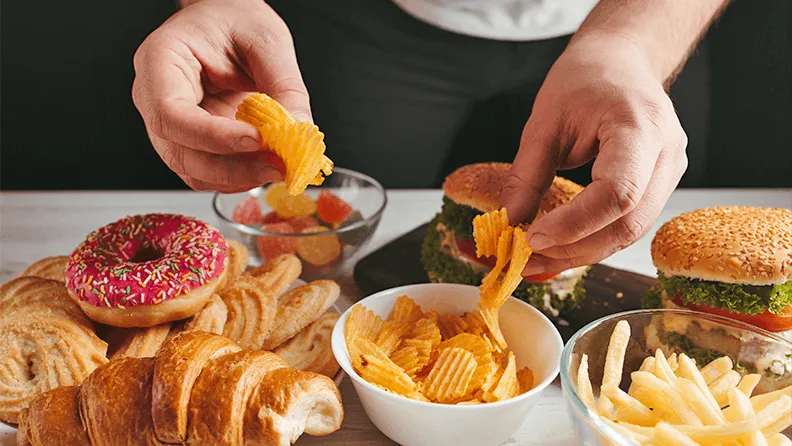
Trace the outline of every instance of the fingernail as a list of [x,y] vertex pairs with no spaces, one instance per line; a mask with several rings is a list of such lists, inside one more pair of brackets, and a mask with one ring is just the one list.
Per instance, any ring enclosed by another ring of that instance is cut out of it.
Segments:
[[248,152],[253,152],[261,150],[261,144],[253,138],[247,136],[237,139],[232,145],[232,151],[237,153]]
[[532,236],[529,240],[529,244],[531,248],[535,251],[540,251],[547,248],[551,247],[555,245],[554,241],[547,236],[543,234],[537,233]]
[[283,175],[275,168],[271,166],[265,166],[259,171],[258,178],[259,183],[263,184],[280,181]]
[[545,268],[540,262],[534,261],[529,260],[528,264],[527,264],[522,273],[523,276],[528,276],[540,274],[547,272]]
[[313,120],[311,116],[307,114],[301,112],[297,112],[292,115],[296,120],[306,122],[313,123]]

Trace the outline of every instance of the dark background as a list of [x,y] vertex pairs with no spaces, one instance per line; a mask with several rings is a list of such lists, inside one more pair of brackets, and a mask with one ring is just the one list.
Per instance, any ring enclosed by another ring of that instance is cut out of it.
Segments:
[[[187,187],[163,164],[150,145],[141,120],[130,99],[130,88],[133,80],[132,55],[144,37],[177,9],[175,0],[102,1],[95,0],[35,1],[16,0],[2,3],[2,116],[0,166],[0,186],[3,190],[114,189],[175,189]],[[682,184],[693,187],[792,187],[792,2],[785,0],[735,0],[709,34],[694,64],[707,80],[708,89],[682,92],[707,100],[704,109],[710,109],[699,121],[694,111],[682,121],[694,122],[699,130],[691,171]],[[468,143],[482,137],[486,119],[508,119],[510,105],[504,97],[482,104],[470,121],[478,124],[459,137]],[[462,150],[449,160],[446,171],[459,164],[475,160],[475,156]],[[499,143],[516,145],[517,133],[504,135]],[[585,183],[587,172],[583,169],[567,175]]]

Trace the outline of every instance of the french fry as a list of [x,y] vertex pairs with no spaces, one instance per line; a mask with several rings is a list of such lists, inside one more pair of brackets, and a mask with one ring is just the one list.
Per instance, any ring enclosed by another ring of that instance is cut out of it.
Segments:
[[689,437],[680,432],[671,425],[664,422],[659,422],[655,428],[653,438],[657,444],[661,445],[676,446],[697,446],[698,444]]
[[750,434],[759,427],[765,435],[771,435],[776,432],[765,432],[765,428],[771,427],[781,418],[789,415],[792,410],[792,398],[783,394],[780,398],[769,404],[755,415],[747,419],[722,425],[710,426],[699,426],[681,425],[675,426],[679,431],[689,436],[694,440],[703,444],[720,444],[726,439],[732,439],[736,437],[741,437]]
[[654,369],[654,373],[657,377],[670,384],[674,384],[676,377],[673,371],[670,367],[664,354],[661,349],[657,349],[655,353]]
[[792,441],[783,434],[778,433],[770,436],[766,438],[768,446],[792,446]]
[[726,373],[707,386],[712,396],[720,407],[722,407],[726,405],[728,401],[727,393],[729,389],[737,386],[741,379],[740,375],[737,371],[731,370]]
[[[750,399],[754,411],[758,412],[764,408],[769,404],[775,401],[780,397],[784,395],[792,395],[792,386],[788,386],[786,387],[775,391],[753,396]],[[724,416],[728,419],[736,415],[733,414],[734,408],[728,407],[723,410]]]
[[733,369],[733,363],[730,357],[724,356],[712,361],[701,369],[701,373],[707,385],[708,385],[724,374]]
[[749,418],[755,415],[755,412],[747,396],[735,388],[731,388],[727,392],[729,406],[734,408],[734,409],[727,421],[734,422],[744,420]]
[[720,406],[716,399],[709,391],[706,381],[693,360],[683,353],[678,358],[678,365],[679,367],[677,373],[681,378],[685,378],[694,383],[701,393],[700,395],[704,397],[707,402],[711,407],[712,411],[707,413],[716,413],[720,416],[719,419],[724,420],[720,413]]
[[678,368],[678,356],[676,353],[672,353],[667,359],[668,364],[671,370],[676,373],[676,371]]
[[[644,359],[638,371],[646,371],[651,373],[654,372],[655,366],[655,359],[653,356],[649,356]],[[633,396],[634,392],[634,385],[635,384],[631,383],[628,389],[628,394]]]
[[714,401],[710,401],[706,396],[709,392],[706,390],[702,391],[700,387],[696,385],[693,381],[686,378],[677,378],[675,383],[680,393],[687,403],[702,421],[706,425],[714,425],[725,424],[726,420],[720,410],[721,407],[713,406]]
[[600,399],[604,395],[612,402],[616,409],[612,418],[615,421],[624,421],[628,423],[643,426],[653,426],[659,421],[649,408],[614,385],[606,385],[601,388]]
[[[630,327],[628,322],[623,320],[617,323],[611,335],[606,355],[606,359],[603,373],[602,386],[614,385],[618,386],[621,380],[623,369],[624,358],[630,336]],[[599,411],[604,414],[609,413],[614,409],[608,398],[601,396],[599,400]]]
[[749,375],[744,375],[737,386],[737,389],[749,397],[751,396],[755,388],[760,381],[762,376],[759,374],[747,374]]
[[755,430],[750,434],[741,438],[741,443],[746,446],[767,446],[767,440],[761,431]]
[[651,444],[652,438],[627,428],[606,418],[601,419],[610,427],[615,431],[623,436],[640,444]]
[[578,368],[577,381],[577,391],[580,398],[585,406],[596,413],[597,411],[593,393],[592,385],[589,378],[588,365],[588,355],[583,354]]
[[676,387],[669,384],[650,373],[638,371],[631,374],[633,382],[638,386],[647,388],[655,397],[654,405],[648,406],[651,407],[663,406],[662,411],[674,412],[678,418],[682,423],[695,426],[699,426],[703,425],[701,420],[687,404]]

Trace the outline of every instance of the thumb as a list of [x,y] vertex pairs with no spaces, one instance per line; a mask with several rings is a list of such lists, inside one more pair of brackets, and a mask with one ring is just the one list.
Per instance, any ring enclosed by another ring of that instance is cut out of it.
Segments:
[[547,125],[538,123],[533,114],[525,127],[522,135],[519,149],[501,191],[500,198],[500,206],[506,208],[508,216],[512,224],[531,223],[535,217],[539,209],[541,198],[551,185],[558,167],[556,154],[558,146],[556,124]]
[[310,105],[309,96],[298,65],[292,37],[286,25],[269,6],[265,4],[265,8],[270,8],[271,16],[264,36],[260,35],[260,28],[253,30],[257,35],[244,38],[246,44],[242,45],[243,51],[242,55],[247,63],[249,74],[255,84],[256,90],[266,94],[274,99],[293,115],[295,119],[302,121],[313,122]]

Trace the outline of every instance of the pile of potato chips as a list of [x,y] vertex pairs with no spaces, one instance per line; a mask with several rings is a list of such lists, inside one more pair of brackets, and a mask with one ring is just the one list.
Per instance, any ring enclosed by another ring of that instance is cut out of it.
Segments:
[[283,160],[286,169],[285,181],[289,195],[299,195],[310,185],[322,185],[325,176],[332,174],[333,163],[325,154],[324,136],[314,124],[297,120],[276,101],[265,94],[256,93],[245,98],[238,108],[235,119],[251,124],[259,130],[265,146]]
[[[385,390],[413,399],[435,403],[464,405],[500,401],[514,397],[531,389],[534,385],[532,372],[528,367],[517,370],[514,353],[509,351],[498,322],[498,310],[521,281],[521,273],[531,253],[522,230],[509,225],[505,209],[476,217],[473,222],[478,255],[497,255],[497,266],[483,279],[479,309],[462,315],[440,315],[433,311],[425,311],[406,295],[398,298],[390,315],[384,320],[360,304],[353,306],[345,325],[345,338],[353,367],[363,379]],[[508,262],[509,266],[502,280],[499,276]]]

